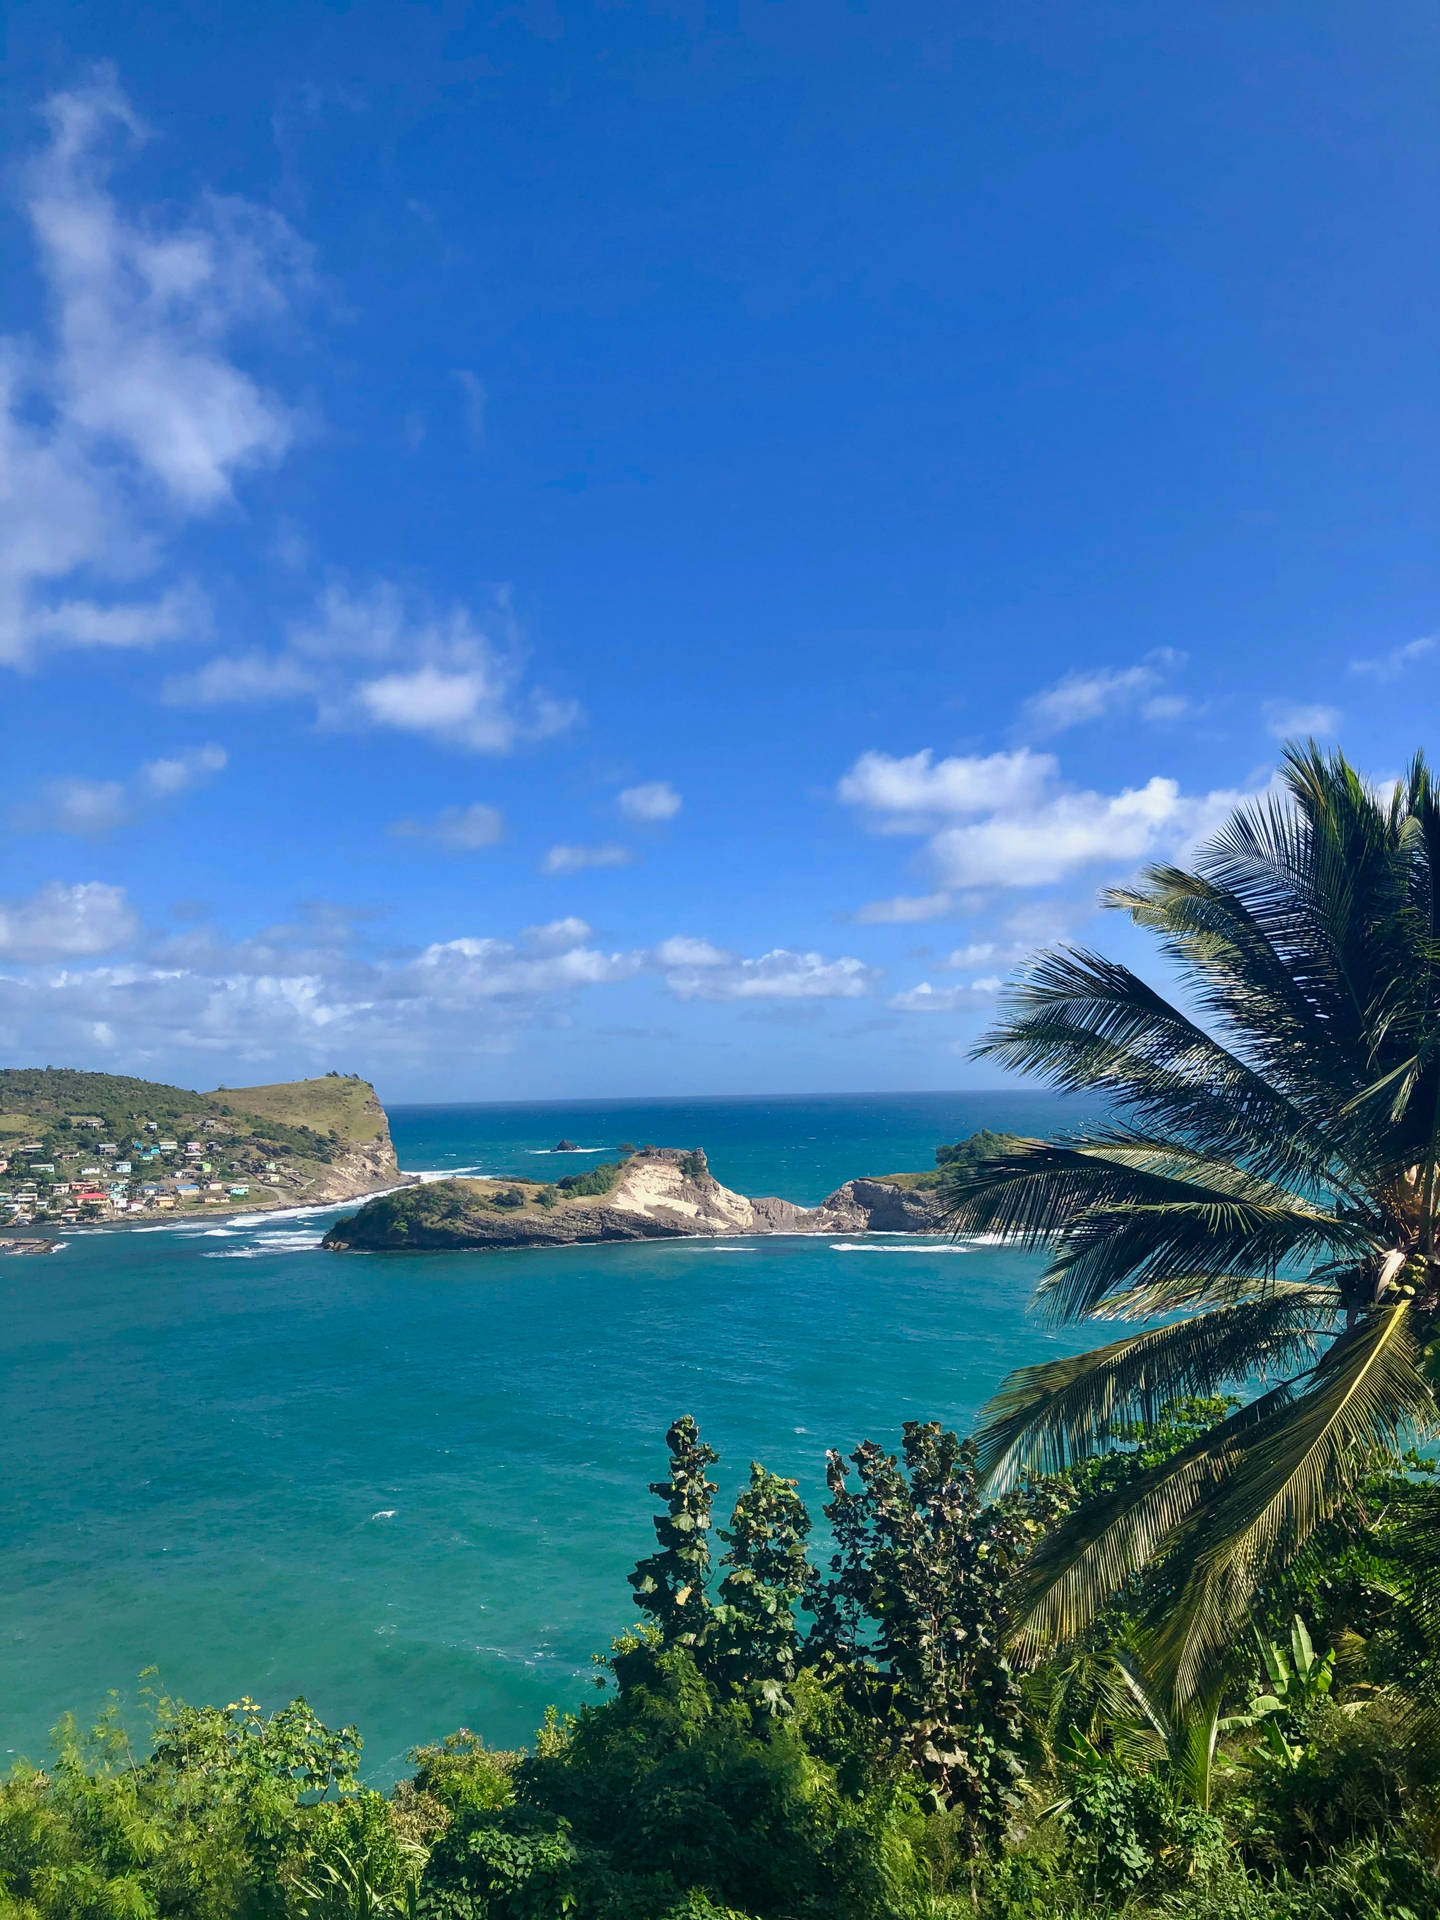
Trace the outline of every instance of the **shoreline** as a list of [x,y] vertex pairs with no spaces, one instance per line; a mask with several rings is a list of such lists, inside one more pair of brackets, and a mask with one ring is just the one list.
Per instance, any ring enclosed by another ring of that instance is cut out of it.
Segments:
[[80,1221],[33,1220],[22,1226],[0,1225],[0,1240],[49,1238],[48,1228],[68,1239],[89,1234],[134,1231],[162,1231],[216,1220],[241,1221],[247,1216],[259,1220],[328,1212],[381,1197],[424,1183],[424,1174],[406,1174],[392,1186],[365,1189],[321,1202],[308,1202],[272,1207],[257,1207],[249,1201],[225,1205],[220,1203],[180,1212],[149,1210],[121,1218]]

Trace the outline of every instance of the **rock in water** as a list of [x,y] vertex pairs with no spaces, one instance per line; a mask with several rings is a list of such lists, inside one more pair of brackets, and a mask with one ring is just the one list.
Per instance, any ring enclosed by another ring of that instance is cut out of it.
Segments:
[[551,1151],[559,1153],[572,1153],[580,1150],[577,1144],[566,1138],[562,1138]]

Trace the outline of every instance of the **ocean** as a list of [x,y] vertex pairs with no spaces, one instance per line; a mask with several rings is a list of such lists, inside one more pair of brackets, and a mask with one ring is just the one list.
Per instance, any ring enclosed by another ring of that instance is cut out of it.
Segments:
[[[269,1709],[302,1692],[327,1722],[359,1724],[369,1780],[384,1787],[404,1771],[409,1748],[466,1725],[498,1747],[529,1742],[548,1702],[570,1709],[593,1693],[592,1656],[637,1617],[624,1574],[652,1546],[650,1481],[664,1476],[666,1425],[689,1411],[721,1454],[719,1506],[726,1511],[753,1458],[796,1479],[819,1518],[826,1448],[897,1440],[903,1420],[937,1418],[962,1430],[1010,1368],[1088,1343],[1026,1312],[1038,1259],[988,1245],[791,1238],[582,1247],[495,1254],[326,1255],[317,1244],[334,1211],[71,1234],[57,1255],[0,1262],[6,1466],[0,1500],[0,1755],[43,1759],[60,1713],[94,1714],[113,1691],[138,1725],[147,1688],[221,1705],[248,1692]],[[404,1169],[530,1175],[588,1165],[621,1142],[704,1147],[719,1180],[812,1205],[848,1177],[931,1165],[935,1144],[987,1127],[1048,1134],[1074,1122],[1081,1109],[1046,1095],[979,1094],[396,1108],[390,1117]],[[545,1157],[562,1136],[590,1150],[586,1159]]]

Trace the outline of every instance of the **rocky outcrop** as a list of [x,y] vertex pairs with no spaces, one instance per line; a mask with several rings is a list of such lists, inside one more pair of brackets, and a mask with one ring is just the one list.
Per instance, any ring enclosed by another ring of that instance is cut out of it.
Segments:
[[848,1182],[816,1208],[803,1208],[775,1197],[750,1198],[726,1188],[710,1175],[703,1150],[647,1148],[614,1167],[603,1166],[553,1186],[531,1181],[455,1179],[386,1194],[332,1227],[323,1244],[333,1250],[438,1249],[504,1250],[540,1246],[682,1237],[712,1237],[769,1234],[937,1233],[943,1225],[937,1196],[891,1180],[861,1179]]
[[846,1182],[814,1210],[815,1225],[807,1230],[824,1232],[937,1233],[943,1229],[944,1210],[937,1190],[908,1187],[895,1182],[866,1178]]

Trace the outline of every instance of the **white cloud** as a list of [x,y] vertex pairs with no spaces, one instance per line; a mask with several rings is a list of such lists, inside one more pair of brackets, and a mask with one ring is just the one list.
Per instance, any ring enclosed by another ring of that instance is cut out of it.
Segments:
[[49,140],[18,177],[54,328],[45,343],[0,342],[0,660],[21,664],[41,645],[141,646],[204,631],[204,607],[193,587],[136,593],[135,583],[154,573],[170,536],[182,523],[228,504],[240,474],[281,458],[297,435],[293,412],[236,365],[228,348],[235,332],[283,314],[308,276],[307,251],[281,218],[239,199],[209,195],[189,217],[125,214],[109,188],[113,154],[139,146],[147,136],[108,69],[99,69],[88,84],[53,96],[44,110]]
[[761,1000],[790,1001],[837,998],[848,999],[864,996],[879,977],[877,970],[850,956],[829,960],[817,953],[777,949],[753,959],[744,959],[711,946],[709,942],[681,936],[662,943],[655,956],[671,992],[682,1000],[735,1001]]
[[540,951],[556,952],[581,946],[591,938],[592,930],[588,923],[577,916],[566,916],[544,924],[525,928],[522,937],[527,946]]
[[1196,713],[1202,710],[1184,696],[1162,694],[1143,701],[1139,710],[1143,718],[1154,723],[1171,722]]
[[841,801],[862,808],[881,832],[915,832],[932,819],[988,813],[997,809],[1030,805],[1059,771],[1055,757],[1022,748],[1012,753],[998,752],[986,757],[950,757],[935,763],[930,748],[907,757],[894,757],[874,750],[862,753],[838,785]]
[[733,957],[706,940],[687,936],[674,936],[660,943],[656,950],[657,961],[663,968],[707,968],[731,964]]
[[[1243,796],[1227,791],[1185,796],[1175,780],[1156,776],[1141,787],[1112,795],[1064,789],[1055,757],[1022,751],[933,764],[929,751],[897,759],[875,751],[863,754],[839,785],[840,797],[865,809],[870,824],[884,831],[927,835],[926,857],[939,886],[918,900],[935,905],[937,918],[951,890],[968,887],[1031,887],[1051,884],[1088,867],[1126,868],[1162,852],[1177,852],[1218,825]],[[868,919],[908,919],[906,896],[861,910]],[[932,917],[918,908],[913,918]]]
[[387,829],[392,835],[433,841],[451,851],[473,851],[496,844],[502,837],[504,829],[503,816],[497,808],[483,803],[474,803],[466,807],[453,806],[442,809],[432,820],[402,819]]
[[356,948],[353,916],[320,909],[295,926],[272,928],[254,939],[231,944],[207,928],[193,928],[132,960],[77,966],[75,961],[127,943],[139,930],[119,888],[47,888],[32,901],[0,910],[0,954],[34,964],[0,972],[0,1037],[9,1053],[85,1059],[102,1043],[120,1054],[114,1064],[143,1070],[158,1061],[172,1075],[182,1060],[203,1074],[206,1059],[263,1063],[280,1074],[335,1065],[341,1045],[403,1069],[423,1049],[452,1056],[509,1051],[528,1024],[565,1019],[575,996],[633,978],[647,963],[644,953],[605,952],[592,945],[585,922],[570,918],[529,930],[518,940],[471,936],[435,942],[411,954],[368,957]]
[[192,674],[172,677],[164,683],[163,696],[169,704],[207,707],[228,704],[256,704],[313,693],[319,688],[315,671],[292,657],[251,652],[238,655],[218,655]]
[[1433,650],[1437,642],[1437,636],[1424,636],[1393,649],[1377,658],[1351,660],[1350,667],[1351,672],[1372,676],[1382,683],[1393,682],[1415,661]]
[[202,747],[183,750],[175,756],[160,758],[143,764],[137,777],[137,787],[141,793],[156,799],[173,798],[225,769],[228,763],[228,756],[223,748],[213,743]]
[[225,769],[229,759],[224,749],[212,744],[144,763],[130,780],[96,780],[79,777],[62,778],[44,784],[36,801],[16,809],[14,817],[20,826],[62,832],[87,837],[99,837],[135,820],[153,805],[176,799]]
[[1272,701],[1266,702],[1263,710],[1268,733],[1279,740],[1312,736],[1333,736],[1338,730],[1342,716],[1338,709],[1329,705]]
[[502,940],[462,938],[428,946],[414,962],[408,977],[424,981],[427,998],[471,1000],[556,993],[579,987],[606,984],[630,978],[644,965],[642,953],[605,953],[581,945],[551,952],[527,953]]
[[1112,797],[1090,792],[1057,794],[1027,814],[996,815],[985,821],[944,829],[930,840],[929,852],[943,879],[951,886],[990,885],[1029,887],[1053,883],[1080,869],[1101,865],[1125,869],[1168,848],[1178,848],[1218,826],[1242,796],[1231,791],[1194,798],[1183,796],[1175,780],[1156,776],[1139,789],[1127,789]]
[[[1046,898],[1015,907],[1005,914],[996,932],[953,949],[939,964],[948,971],[993,973],[995,969],[1012,967],[1032,956],[1037,949],[1072,935],[1077,922],[1093,912],[1093,905]],[[970,983],[974,990],[987,990],[994,982],[981,980]]]
[[88,957],[115,950],[133,941],[140,926],[122,887],[96,882],[67,885],[52,881],[25,902],[0,903],[0,957],[25,962]]
[[911,1013],[950,1013],[966,1009],[993,1000],[1003,984],[999,977],[976,979],[970,984],[936,988],[925,980],[913,988],[890,997],[885,1004],[892,1010]]
[[1030,737],[1044,737],[1139,706],[1145,718],[1169,720],[1185,710],[1185,701],[1158,693],[1166,673],[1182,665],[1185,656],[1169,648],[1156,649],[1138,665],[1124,669],[1105,669],[1072,672],[1050,687],[1028,698],[1021,707],[1021,730]]
[[942,963],[948,970],[969,970],[1004,963],[1021,955],[1025,949],[993,941],[972,942],[953,950]]
[[193,674],[169,681],[165,695],[173,704],[243,703],[313,694],[320,723],[335,728],[383,727],[416,734],[475,753],[506,754],[523,741],[539,740],[567,729],[578,717],[578,707],[524,687],[524,654],[505,596],[496,595],[484,621],[466,605],[438,609],[384,581],[362,589],[334,581],[321,595],[311,616],[293,625],[285,652],[220,656]]
[[468,435],[474,447],[483,447],[485,442],[488,395],[484,385],[473,371],[466,369],[455,369],[454,377],[461,390],[463,414]]
[[639,822],[657,822],[672,819],[679,813],[683,805],[682,797],[669,782],[655,781],[622,790],[618,796],[618,806],[626,817]]
[[862,924],[911,924],[927,922],[947,917],[955,911],[953,897],[947,892],[935,892],[917,896],[899,895],[865,904],[854,915],[855,921]]
[[568,874],[591,868],[614,868],[632,864],[635,856],[630,849],[615,843],[606,843],[596,846],[561,844],[554,845],[546,853],[541,864],[542,872],[553,875]]

